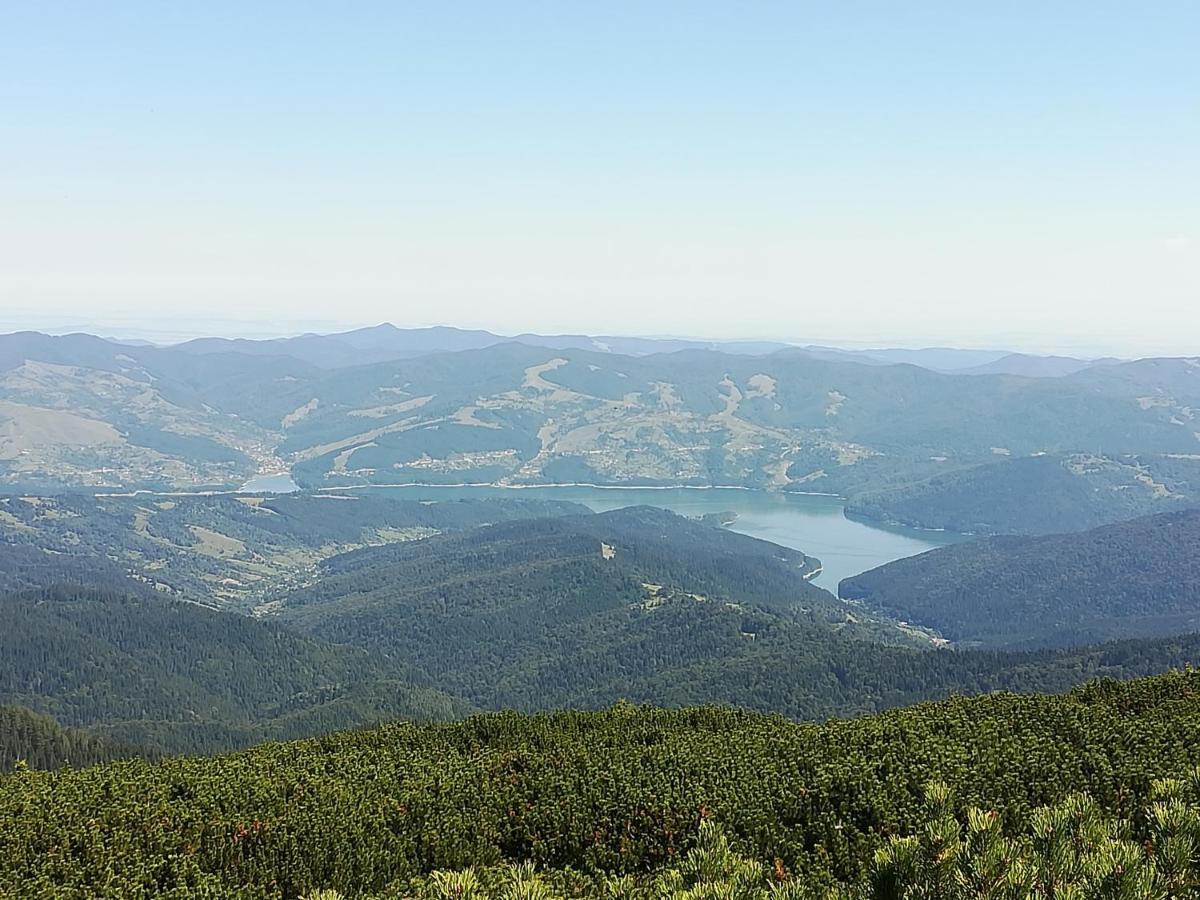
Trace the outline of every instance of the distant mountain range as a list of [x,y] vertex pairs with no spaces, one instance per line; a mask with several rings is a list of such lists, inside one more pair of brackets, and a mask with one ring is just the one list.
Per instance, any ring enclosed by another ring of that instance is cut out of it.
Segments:
[[237,352],[263,356],[286,355],[326,368],[339,368],[440,353],[479,349],[510,342],[561,350],[574,349],[635,356],[691,350],[708,350],[739,355],[765,355],[785,350],[800,351],[815,358],[875,365],[911,364],[937,371],[1027,375],[1033,377],[1055,377],[1114,360],[1089,360],[1070,357],[1041,356],[1000,351],[941,348],[909,349],[849,349],[771,341],[708,341],[689,339],[612,336],[520,334],[505,336],[486,331],[440,326],[407,329],[387,323],[333,334],[311,334],[273,339],[200,338],[172,346],[187,353]]
[[505,343],[515,343],[561,350],[573,349],[635,356],[702,349],[749,355],[763,355],[786,349],[791,345],[779,342],[747,341],[715,342],[665,338],[661,339],[613,336],[519,334],[514,336],[503,336],[480,330],[467,330],[444,326],[404,329],[386,323],[329,335],[307,334],[294,337],[262,340],[202,338],[175,345],[173,349],[196,354],[235,352],[264,356],[285,355],[325,368],[336,368],[402,359],[432,354],[481,349]]
[[[0,336],[0,488],[32,491],[230,489],[256,473],[289,471],[302,486],[312,488],[404,483],[715,485],[830,493],[858,499],[859,515],[962,530],[1015,530],[1010,521],[991,522],[986,491],[918,513],[909,508],[949,486],[984,481],[998,490],[1017,482],[1005,475],[1043,455],[1069,461],[1053,484],[1074,500],[1056,505],[1044,494],[1045,507],[1080,511],[1078,527],[1193,502],[1200,469],[1200,360],[1168,359],[1100,363],[1053,378],[1013,373],[1028,367],[1043,376],[1064,361],[950,350],[918,351],[930,366],[961,366],[955,373],[872,357],[870,353],[764,344],[703,345],[646,339],[520,336],[520,341],[448,328],[407,331],[387,325],[335,335],[260,341],[205,340],[168,348],[122,344],[83,334],[52,337],[32,332]],[[973,497],[986,505],[984,515],[952,516]],[[914,351],[889,351],[893,358],[912,359]]]

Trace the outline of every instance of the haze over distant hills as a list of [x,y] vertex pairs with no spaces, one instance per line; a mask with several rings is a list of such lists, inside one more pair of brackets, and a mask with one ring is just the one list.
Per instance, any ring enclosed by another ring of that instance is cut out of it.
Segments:
[[164,345],[190,353],[238,352],[259,355],[289,355],[329,369],[437,353],[476,349],[509,342],[560,349],[577,349],[636,356],[692,350],[708,350],[743,355],[764,355],[784,350],[801,350],[815,358],[883,365],[905,363],[939,371],[969,371],[984,374],[1027,374],[1033,376],[1056,376],[1082,370],[1099,361],[1070,357],[1043,356],[999,350],[973,350],[939,347],[919,349],[882,348],[876,349],[851,349],[797,342],[734,340],[703,340],[683,338],[569,334],[550,335],[525,333],[507,336],[485,331],[442,326],[403,328],[385,324],[326,334],[308,333],[299,336],[262,339],[208,337]]
[[[1055,509],[1097,509],[1077,522],[1081,528],[1130,514],[1164,511],[1195,502],[1200,439],[1200,362],[1189,358],[1086,364],[1080,361],[949,350],[847,351],[764,344],[718,344],[631,338],[520,335],[518,340],[448,328],[405,330],[383,325],[340,334],[261,341],[201,340],[169,348],[123,344],[81,334],[52,337],[29,331],[0,337],[0,485],[36,490],[235,487],[255,472],[290,472],[302,486],[316,488],[395,483],[725,485],[859,497],[858,515],[963,530],[1010,530],[1013,526],[977,516],[951,520],[956,504],[939,504],[934,515],[913,511],[923,495],[962,482],[1013,483],[1003,474],[1042,455],[1064,460],[1060,489],[1081,499]],[[929,367],[888,361],[924,359]]]
[[481,349],[508,342],[558,349],[576,349],[636,356],[690,349],[719,349],[730,353],[767,354],[790,347],[787,343],[744,341],[716,342],[678,339],[607,336],[523,334],[504,336],[481,330],[468,330],[444,326],[405,329],[385,323],[334,334],[307,334],[294,337],[261,340],[202,338],[174,345],[174,349],[192,353],[239,352],[260,355],[288,355],[322,367],[335,368],[440,353]]

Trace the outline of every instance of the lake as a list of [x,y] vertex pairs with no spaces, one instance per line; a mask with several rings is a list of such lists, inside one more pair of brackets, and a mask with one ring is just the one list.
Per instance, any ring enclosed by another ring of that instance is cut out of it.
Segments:
[[634,505],[659,506],[689,516],[730,511],[738,515],[730,529],[802,551],[821,560],[823,569],[813,582],[835,593],[840,580],[891,561],[965,539],[961,536],[950,533],[879,527],[844,518],[842,501],[834,497],[732,489],[644,488],[602,488],[581,486],[506,488],[476,486],[462,487],[403,486],[374,488],[411,499],[447,499],[503,496],[551,498],[579,502],[596,512]]
[[239,489],[238,493],[289,493],[298,491],[299,487],[288,473],[278,473],[276,474],[262,474],[254,476]]

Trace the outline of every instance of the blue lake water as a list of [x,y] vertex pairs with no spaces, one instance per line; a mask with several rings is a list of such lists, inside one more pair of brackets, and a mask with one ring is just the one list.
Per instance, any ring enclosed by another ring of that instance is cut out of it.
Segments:
[[407,498],[430,500],[495,496],[552,498],[579,502],[597,512],[634,505],[658,506],[689,516],[730,511],[738,514],[732,530],[800,550],[821,560],[823,569],[813,582],[836,593],[839,580],[894,560],[965,539],[961,536],[949,533],[878,527],[845,518],[841,500],[832,497],[730,489],[646,488],[601,488],[581,486],[528,487],[519,489],[475,486],[453,487],[402,486],[373,488]]
[[298,491],[299,487],[287,473],[266,475],[256,475],[245,483],[240,489],[239,493],[288,493]]

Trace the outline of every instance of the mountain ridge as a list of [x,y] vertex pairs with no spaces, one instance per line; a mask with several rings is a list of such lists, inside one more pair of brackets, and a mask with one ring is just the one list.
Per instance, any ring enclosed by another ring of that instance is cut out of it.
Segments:
[[1005,648],[1082,644],[1114,638],[1151,637],[1200,630],[1200,557],[1194,552],[1200,545],[1200,508],[1142,517],[1079,532],[1039,536],[1000,536],[938,549],[897,561],[841,581],[838,594],[884,614],[899,615],[966,645]]
[[[940,373],[908,364],[885,366],[818,358],[799,348],[753,357],[698,347],[633,356],[591,349],[551,349],[517,342],[327,370],[288,356],[188,352],[110,344],[84,336],[61,339],[25,334],[0,339],[0,486],[29,491],[235,488],[256,472],[290,472],[307,488],[406,483],[733,485],[765,490],[812,491],[852,498],[917,486],[999,461],[1054,457],[1141,458],[1148,471],[1123,477],[1122,494],[1155,500],[1164,486],[1191,496],[1190,479],[1169,473],[1200,453],[1200,362],[1185,357],[1099,365],[1056,378]],[[1085,464],[1075,473],[1089,489],[1106,483]],[[1119,515],[1126,497],[1101,491],[1101,500]],[[917,525],[947,527],[946,522],[913,521]]]

